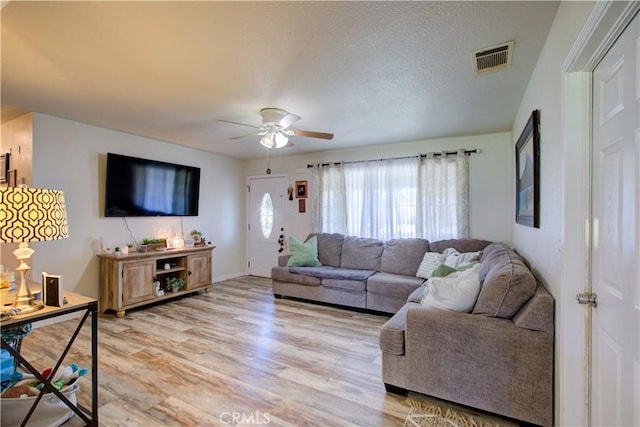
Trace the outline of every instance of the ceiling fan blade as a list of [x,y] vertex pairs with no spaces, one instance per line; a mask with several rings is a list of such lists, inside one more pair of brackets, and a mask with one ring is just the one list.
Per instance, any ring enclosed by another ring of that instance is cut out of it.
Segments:
[[298,130],[292,130],[293,134],[293,135],[307,137],[323,139],[331,140],[333,138],[334,134],[330,133],[316,132],[312,131]]
[[261,129],[261,127],[243,123],[232,121],[222,119],[218,119],[217,121],[227,123],[245,126],[257,129]]
[[230,139],[228,140],[235,140],[253,136],[260,135],[264,135],[264,132],[253,132],[253,133],[242,135],[228,138]]
[[278,125],[285,129],[287,128],[298,121],[301,120],[301,117],[297,115],[291,113],[287,113],[278,123]]

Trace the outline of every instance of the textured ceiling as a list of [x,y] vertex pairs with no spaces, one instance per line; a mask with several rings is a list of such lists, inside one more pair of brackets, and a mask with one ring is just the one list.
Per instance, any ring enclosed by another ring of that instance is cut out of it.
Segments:
[[[252,132],[250,128],[216,121],[222,119],[260,125],[259,109],[278,106],[303,117],[291,128],[335,133],[333,141],[294,137],[294,148],[283,148],[271,155],[284,155],[332,149],[505,131],[509,130],[557,9],[558,2],[527,1],[503,2],[121,2],[10,2],[2,8],[1,99],[4,114],[21,110],[38,112],[241,158],[261,158],[267,154],[255,136],[232,141],[227,138]],[[472,51],[512,40],[516,41],[512,69],[477,77],[473,74]]]

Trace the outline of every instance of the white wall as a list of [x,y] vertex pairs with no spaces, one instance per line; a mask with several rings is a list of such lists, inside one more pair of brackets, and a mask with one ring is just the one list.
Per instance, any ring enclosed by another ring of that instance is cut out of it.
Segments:
[[[31,181],[32,136],[32,124],[33,116],[29,113],[3,124],[1,130],[0,153],[10,153],[10,163],[9,170],[16,170],[17,180],[18,185],[23,179],[25,184],[30,185]],[[1,248],[0,263],[9,270],[13,271],[18,267],[19,263],[12,253],[18,247],[18,243],[1,243]]]
[[[428,140],[344,150],[334,150],[306,155],[271,157],[270,166],[273,174],[287,174],[289,183],[294,184],[296,180],[306,180],[310,183],[310,174],[307,164],[337,161],[348,161],[387,158],[458,149],[481,149],[481,154],[472,154],[469,159],[470,169],[470,200],[471,218],[470,229],[471,237],[511,243],[511,228],[504,225],[513,222],[513,153],[511,149],[511,134],[507,132],[495,134]],[[288,234],[302,239],[312,231],[311,216],[307,208],[307,213],[298,213],[294,201],[290,205],[287,221]],[[246,161],[246,175],[264,175],[267,167],[266,159]]]
[[[579,208],[576,206],[567,206],[563,190],[564,169],[566,161],[563,140],[563,134],[567,118],[564,114],[562,94],[565,77],[560,68],[595,4],[591,2],[562,2],[559,8],[546,42],[516,116],[512,132],[515,142],[533,109],[539,109],[541,114],[540,180],[540,228],[536,229],[513,223],[513,246],[531,265],[538,278],[544,283],[556,299],[556,425],[585,425],[582,383],[584,354],[582,342],[583,330],[566,330],[564,322],[568,312],[576,311],[571,315],[579,325],[583,317],[574,299],[575,292],[566,292],[566,288],[581,285],[562,281],[564,236],[563,218],[565,209]],[[564,383],[561,378],[573,378]]]
[[33,127],[33,187],[62,189],[65,193],[70,234],[67,240],[34,243],[33,276],[37,281],[42,271],[64,275],[64,288],[92,297],[99,296],[99,260],[96,256],[101,236],[106,247],[120,246],[132,241],[122,218],[105,218],[103,214],[104,182],[107,151],[122,154],[201,167],[199,217],[184,217],[181,222],[180,217],[128,218],[127,222],[136,240],[148,237],[167,236],[182,230],[187,233],[194,228],[200,230],[217,247],[214,251],[214,281],[240,274],[246,271],[244,203],[244,173],[242,161],[173,144],[40,114],[34,114]]

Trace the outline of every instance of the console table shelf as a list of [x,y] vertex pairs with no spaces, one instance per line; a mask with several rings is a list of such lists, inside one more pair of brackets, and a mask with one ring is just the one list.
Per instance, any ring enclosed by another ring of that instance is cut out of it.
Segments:
[[[100,254],[100,311],[104,313],[109,310],[115,310],[118,317],[124,317],[126,309],[137,307],[195,292],[201,291],[210,292],[212,280],[212,252],[215,246],[197,247],[148,252],[144,253],[134,252],[127,255]],[[171,277],[180,278],[185,282],[185,288],[177,292],[167,292],[159,297],[156,292],[156,281],[164,281]]]
[[[43,383],[46,390],[56,395],[86,426],[98,426],[98,366],[97,327],[98,317],[97,313],[98,303],[95,299],[87,297],[72,292],[64,291],[64,297],[66,301],[62,307],[47,306],[35,312],[13,316],[0,324],[0,329],[4,330],[30,323],[56,318],[73,313],[81,313],[82,315],[76,327],[75,332],[71,335],[54,368],[49,378],[42,377],[39,370],[28,361],[15,349],[6,342],[4,338],[0,338],[1,347],[9,352],[25,370],[33,374]],[[90,319],[91,343],[91,408],[87,408],[78,403],[72,402],[51,384],[51,380],[71,348],[87,319]],[[38,420],[32,419],[33,423],[26,424],[29,420],[37,406],[42,400],[36,400],[29,411],[25,416],[22,425],[38,425]]]

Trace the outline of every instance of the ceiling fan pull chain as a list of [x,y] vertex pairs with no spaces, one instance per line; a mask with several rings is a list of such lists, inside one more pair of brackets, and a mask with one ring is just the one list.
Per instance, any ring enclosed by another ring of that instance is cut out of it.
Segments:
[[270,175],[271,173],[270,164],[270,160],[269,153],[270,155],[270,150],[271,149],[267,148],[267,165],[266,174]]

